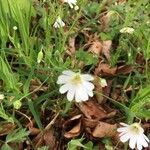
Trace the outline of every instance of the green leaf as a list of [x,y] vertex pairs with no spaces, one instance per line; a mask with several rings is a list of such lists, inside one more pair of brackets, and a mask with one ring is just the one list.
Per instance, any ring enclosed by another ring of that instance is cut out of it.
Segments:
[[0,55],[0,70],[1,68],[0,79],[2,79],[3,80],[8,90],[17,89],[17,85],[18,87],[17,83],[18,83],[15,76],[12,71],[11,68],[8,63],[6,59],[3,59]]
[[86,6],[85,11],[86,9],[86,14],[90,15],[94,15],[95,13],[98,14],[101,10],[101,9],[100,5],[101,7],[100,3],[95,2],[91,2]]
[[49,150],[49,147],[45,146],[41,147],[36,150]]
[[[140,90],[137,94],[135,98],[134,98],[130,104],[130,108],[137,104],[139,102],[147,102],[146,98],[147,99],[148,98],[149,100],[150,94],[150,86],[149,86],[147,87],[146,87]],[[150,103],[150,100],[149,101]]]
[[1,103],[0,110],[0,117],[9,122],[14,123],[13,118],[7,115]]
[[136,96],[132,101],[130,105],[130,110],[137,116],[143,118],[150,118],[150,110],[146,110],[145,107],[146,104],[150,104],[150,87],[148,87],[150,86],[146,87],[140,90],[139,91]]
[[42,125],[40,118],[40,116],[36,109],[35,110],[34,103],[32,102],[33,101],[29,99],[28,102],[29,108],[32,114],[33,115],[36,122],[39,128],[42,129],[43,128]]
[[6,141],[7,143],[11,142],[15,142],[20,143],[18,142],[23,142],[29,134],[29,131],[26,131],[26,129],[17,129],[11,132],[11,133],[6,136]]
[[1,150],[13,150],[6,142],[1,148]]
[[[90,141],[88,142],[83,146],[87,147],[83,149],[85,150],[93,150],[93,143]],[[95,150],[95,149],[94,148],[94,150]]]
[[82,50],[80,50],[76,52],[76,56],[79,61],[81,61],[85,62],[86,65],[96,65],[98,61],[98,57],[95,55],[94,57],[93,54],[86,52]]
[[68,144],[68,150],[77,150],[78,147],[87,148],[81,143],[83,140],[83,138],[79,139],[72,139]]

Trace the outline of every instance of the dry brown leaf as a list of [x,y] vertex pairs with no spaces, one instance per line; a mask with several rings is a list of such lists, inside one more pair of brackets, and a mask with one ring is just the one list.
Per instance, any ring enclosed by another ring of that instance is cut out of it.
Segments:
[[15,130],[16,125],[12,123],[8,122],[1,122],[0,125],[0,136],[6,135],[10,133],[14,128]]
[[64,136],[64,137],[69,138],[73,138],[79,135],[80,135],[81,129],[81,119],[82,115],[80,114],[78,115],[77,115],[66,121],[63,126],[64,126],[64,131],[65,129]]
[[99,120],[106,117],[106,114],[107,112],[95,102],[91,100],[88,101],[83,103],[81,103],[80,102],[79,107],[82,112],[86,117],[90,119],[94,119]]
[[109,124],[104,122],[99,122],[94,130],[92,134],[94,137],[102,138],[103,137],[112,137],[116,135],[117,125],[115,124],[111,125],[113,124]]
[[128,74],[132,72],[133,70],[133,66],[129,65],[121,65],[123,66],[119,66],[117,69],[116,74]]
[[94,83],[95,87],[95,92],[96,94],[95,95],[98,102],[100,105],[103,101],[104,103],[104,97],[100,94],[98,93],[103,93],[103,89],[100,83],[100,81],[99,77],[95,77]]
[[51,149],[56,150],[56,139],[54,135],[54,131],[51,129],[49,130],[47,130],[44,135],[43,138],[45,142],[45,145],[50,147],[48,148]]
[[54,131],[51,127],[51,129],[47,130],[46,129],[43,133],[41,132],[37,135],[33,141],[34,146],[35,144],[35,148],[36,148],[40,147],[44,145],[44,146],[48,146],[50,149],[57,150],[55,148],[57,147],[56,143],[56,139],[54,135]]
[[[103,88],[103,93],[104,95],[109,97],[111,90],[112,84],[112,80],[107,80],[107,86]],[[107,98],[108,97],[104,97],[103,103],[104,102],[106,102]]]
[[36,91],[47,91],[48,87],[47,87],[43,85],[42,84],[40,80],[36,78],[37,79],[32,79],[30,82],[30,92],[34,91],[36,88],[37,90]]
[[103,63],[99,63],[98,67],[95,69],[95,74],[97,75],[101,74],[103,76],[112,76],[116,75],[117,67],[111,68],[110,67],[108,64]]
[[119,5],[123,4],[127,2],[127,0],[119,0],[117,1]]
[[75,37],[70,37],[69,40],[69,51],[71,54],[71,55],[75,53]]
[[110,40],[105,40],[107,41],[103,41],[102,44],[102,52],[109,62],[110,58],[110,50],[112,43],[112,41]]
[[114,90],[115,91],[111,93],[111,97],[115,100],[116,100],[120,97],[121,93],[121,89],[119,88],[117,88]]
[[100,54],[102,50],[102,45],[100,41],[98,40],[96,40],[92,42],[91,45],[88,50],[89,51],[95,54],[100,55]]
[[96,127],[99,121],[97,120],[90,119],[86,118],[83,118],[83,124],[85,132],[90,134],[91,136],[92,134],[92,132],[95,127]]
[[145,65],[146,62],[143,54],[142,53],[138,53],[136,57],[136,63],[142,66]]
[[96,127],[99,121],[97,120],[90,119],[86,118],[83,119],[83,125],[84,123],[85,127],[91,128],[91,129]]
[[40,129],[33,127],[31,128],[29,128],[30,134],[31,135],[36,135],[40,133]]
[[69,131],[64,133],[64,137],[69,138],[73,138],[78,136],[79,134],[80,136],[81,126],[81,121]]

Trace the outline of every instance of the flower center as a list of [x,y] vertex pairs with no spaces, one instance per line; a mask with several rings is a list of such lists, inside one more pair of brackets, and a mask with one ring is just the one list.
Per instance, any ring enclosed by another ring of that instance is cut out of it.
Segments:
[[81,76],[78,74],[77,74],[74,76],[73,77],[71,80],[72,84],[79,85],[77,84],[81,84]]
[[141,128],[140,124],[136,123],[135,123],[131,125],[130,130],[133,132],[131,133],[138,134],[139,133]]

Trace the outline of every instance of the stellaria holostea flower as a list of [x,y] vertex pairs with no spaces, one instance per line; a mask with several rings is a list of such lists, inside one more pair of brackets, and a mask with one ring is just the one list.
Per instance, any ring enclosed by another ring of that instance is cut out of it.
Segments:
[[130,125],[124,124],[126,123],[120,123],[123,127],[118,128],[117,131],[120,132],[119,137],[120,135],[120,139],[123,143],[128,141],[129,139],[129,145],[131,149],[137,148],[138,150],[142,150],[142,147],[148,147],[149,140],[147,136],[144,134],[144,130],[143,129],[140,125],[139,123],[134,123]]
[[0,94],[0,100],[3,100],[4,98],[4,94]]
[[17,26],[13,26],[13,30],[17,30],[18,29]]
[[88,97],[93,97],[93,92],[94,86],[90,81],[94,80],[94,79],[91,75],[87,74],[84,74],[76,73],[70,70],[66,70],[61,73],[63,74],[59,76],[57,82],[57,84],[62,84],[62,85],[59,90],[61,94],[63,94],[67,92],[67,98],[70,102],[71,101],[75,99],[76,102],[86,101],[90,98]]
[[77,3],[77,0],[63,0],[63,2],[68,3],[70,7],[70,8],[74,8],[75,5],[75,10],[78,10],[79,8],[76,3]]
[[53,26],[56,28],[64,27],[65,25],[65,24],[60,17],[61,16],[58,16]]
[[120,32],[121,33],[126,33],[133,34],[134,33],[134,29],[129,27],[125,27],[121,29]]

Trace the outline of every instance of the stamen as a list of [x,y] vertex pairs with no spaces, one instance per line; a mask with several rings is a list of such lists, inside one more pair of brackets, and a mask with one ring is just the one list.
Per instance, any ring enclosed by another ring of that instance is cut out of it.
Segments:
[[71,80],[72,83],[76,85],[79,84],[81,84],[81,78],[79,74],[76,74]]
[[135,124],[132,124],[130,128],[131,132],[136,133],[134,134],[138,134],[140,130],[140,125],[137,123],[133,123]]

